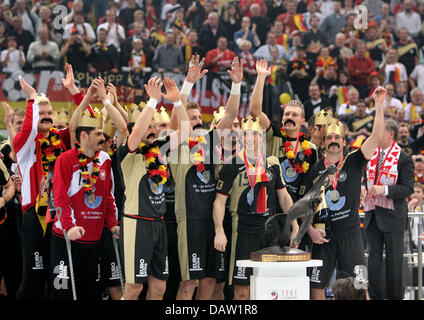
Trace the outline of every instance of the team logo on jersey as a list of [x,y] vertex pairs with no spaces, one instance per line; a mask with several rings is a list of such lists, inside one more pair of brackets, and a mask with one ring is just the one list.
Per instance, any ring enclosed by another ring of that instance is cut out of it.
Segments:
[[197,176],[200,180],[201,181],[206,184],[209,183],[210,179],[210,170],[206,170],[206,169],[201,172],[197,171],[196,170]]
[[216,188],[217,190],[221,190],[223,186],[223,181],[222,180],[218,180],[217,185],[216,183]]
[[282,170],[284,181],[288,183],[295,181],[298,177],[298,173],[291,167],[288,159],[286,159],[280,164]]
[[269,172],[268,170],[267,175],[270,182],[273,178],[273,173],[270,171]]
[[338,182],[339,180],[339,182],[343,182],[346,181],[347,177],[347,175],[346,171],[341,171],[339,174]]
[[[100,206],[100,205],[102,202],[102,196],[96,196],[94,199],[94,201],[91,201],[91,197],[90,200],[86,192],[84,195],[84,202],[87,207],[91,209],[95,209]],[[93,185],[93,192],[94,194],[96,189]]]
[[334,202],[331,200],[331,196],[330,195],[331,191],[329,189],[326,193],[326,199],[328,206],[331,211],[337,211],[341,210],[344,206],[346,201],[346,197],[344,196],[340,196],[338,200]]
[[104,181],[106,178],[106,174],[105,170],[102,169],[99,174],[99,178]]
[[148,180],[150,188],[150,189],[152,193],[157,195],[162,193],[164,189],[164,185],[162,184],[159,185],[149,178]]

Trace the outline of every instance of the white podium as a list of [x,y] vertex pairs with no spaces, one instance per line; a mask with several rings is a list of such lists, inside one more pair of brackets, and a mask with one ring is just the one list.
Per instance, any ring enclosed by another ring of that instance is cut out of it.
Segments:
[[253,274],[250,279],[250,300],[310,300],[310,293],[309,278],[306,269],[308,267],[317,267],[322,266],[322,260],[295,261],[289,262],[264,262],[248,260],[238,260],[235,264],[239,267],[253,267]]

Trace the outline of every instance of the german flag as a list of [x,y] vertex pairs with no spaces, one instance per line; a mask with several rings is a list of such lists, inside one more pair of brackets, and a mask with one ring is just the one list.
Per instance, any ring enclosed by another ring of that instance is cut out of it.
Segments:
[[293,17],[294,21],[295,24],[299,31],[304,32],[308,29],[303,25],[303,16],[302,14],[298,14]]
[[277,77],[277,72],[278,66],[276,65],[274,65],[270,67],[271,69],[271,75],[268,77],[267,82],[268,83],[271,85],[276,85]]

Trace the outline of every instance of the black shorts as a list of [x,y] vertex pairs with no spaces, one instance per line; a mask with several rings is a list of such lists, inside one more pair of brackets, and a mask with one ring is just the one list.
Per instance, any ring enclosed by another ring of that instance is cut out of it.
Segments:
[[181,275],[179,263],[178,249],[177,222],[167,222],[166,225],[167,230],[168,246],[168,253],[169,275],[169,279],[179,283],[181,280]]
[[236,266],[236,260],[246,260],[251,259],[251,253],[258,250],[274,245],[273,241],[275,240],[275,232],[263,233],[242,233],[234,233],[232,241],[234,241],[236,245],[232,247],[231,260],[231,264],[230,273],[232,270],[232,284],[237,285],[245,286],[250,284],[250,277],[253,273],[253,268],[247,267],[240,267]]
[[219,283],[223,282],[228,281],[229,268],[231,255],[231,250],[232,228],[232,220],[230,219],[225,219],[224,217],[223,224],[224,232],[226,236],[227,240],[226,248],[224,254],[223,252],[224,264],[224,271],[219,273],[219,275],[216,279],[216,282]]
[[[112,239],[112,235],[110,231],[107,227],[104,227],[103,230],[101,242],[101,264],[100,268],[101,272],[101,281],[104,288],[120,286],[120,274],[121,266],[118,265],[117,259],[113,242],[117,240]],[[119,253],[119,247],[118,249],[118,255]]]
[[318,289],[323,289],[327,287],[337,262],[337,274],[341,277],[346,277],[350,276],[355,277],[354,270],[355,266],[360,265],[366,265],[361,233],[343,240],[331,240],[330,242],[320,245],[314,244],[312,250],[312,259],[323,260],[323,267],[318,267],[308,268],[308,276],[310,277],[311,287]]
[[224,259],[224,254],[214,249],[214,225],[212,220],[191,220],[187,221],[178,222],[178,250],[181,274],[181,278],[183,281],[192,280],[200,280],[207,277],[216,278],[220,278],[224,276],[221,274],[225,272]]
[[121,239],[123,246],[123,255],[124,271],[126,282],[133,284],[143,284],[147,282],[148,276],[152,276],[157,279],[166,281],[168,278],[168,254],[167,243],[166,224],[164,220],[160,220],[150,221],[142,219],[129,217],[124,215],[121,225],[122,230],[121,235]]

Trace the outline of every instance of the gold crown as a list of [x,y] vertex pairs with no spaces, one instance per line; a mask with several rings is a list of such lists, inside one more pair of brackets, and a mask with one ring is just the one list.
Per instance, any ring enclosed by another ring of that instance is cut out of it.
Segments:
[[155,110],[154,115],[153,115],[155,123],[166,122],[166,121],[170,121],[170,118],[164,107],[162,106],[160,109],[160,111]]
[[336,118],[334,114],[331,110],[325,111],[326,110],[322,110],[317,113],[314,124],[315,126],[320,125],[325,125],[330,124],[333,119],[337,119]]
[[259,132],[261,129],[259,118],[255,119],[250,115],[246,118],[248,119],[243,119],[241,126],[241,128],[244,132],[248,130],[251,130]]
[[94,118],[91,113],[88,109],[80,113],[78,120],[78,127],[82,127],[103,128],[103,113],[98,109],[96,108],[93,110],[94,114]]
[[343,137],[345,137],[345,130],[343,124],[337,119],[332,119],[329,124],[328,122],[325,128],[325,136],[329,135],[330,134],[337,134]]
[[109,115],[108,115],[106,119],[103,122],[103,130],[104,134],[105,134],[110,137],[114,137],[116,129]]
[[128,109],[128,119],[129,123],[134,123],[137,119],[138,117],[141,113],[143,109],[145,104],[144,102],[139,102],[141,103],[137,106],[135,103],[131,103],[131,104]]
[[214,111],[213,114],[213,119],[212,124],[213,124],[217,125],[218,123],[223,117],[225,113],[225,108],[222,106],[220,106],[217,113],[217,111]]
[[64,123],[68,124],[69,122],[69,115],[70,115],[69,111],[68,111],[64,109],[60,109],[59,111],[54,110],[54,122],[57,123]]

